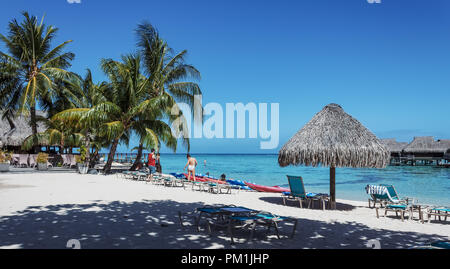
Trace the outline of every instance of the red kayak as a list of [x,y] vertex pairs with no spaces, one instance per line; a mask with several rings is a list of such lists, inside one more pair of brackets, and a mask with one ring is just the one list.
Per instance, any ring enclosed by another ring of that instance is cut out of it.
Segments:
[[[205,182],[207,182],[207,180],[202,177],[199,177],[197,176],[195,177],[196,181]],[[188,174],[184,173],[183,173],[186,178],[187,180],[188,178]],[[192,177],[188,180],[193,181],[193,177]]]
[[[205,182],[210,182],[218,184],[226,184],[226,182],[215,179],[210,178],[203,176],[196,176],[196,181]],[[188,174],[184,173],[185,177],[188,178]],[[192,176],[190,180],[193,180]]]
[[246,185],[252,189],[261,192],[268,192],[275,193],[290,192],[290,189],[277,186],[268,186],[253,184],[246,182],[245,183]]

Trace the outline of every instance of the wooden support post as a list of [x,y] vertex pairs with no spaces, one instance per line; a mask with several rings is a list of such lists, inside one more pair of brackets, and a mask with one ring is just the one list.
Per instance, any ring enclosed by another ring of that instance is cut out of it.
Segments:
[[336,209],[336,201],[335,184],[335,168],[336,167],[332,166],[330,168],[330,209]]

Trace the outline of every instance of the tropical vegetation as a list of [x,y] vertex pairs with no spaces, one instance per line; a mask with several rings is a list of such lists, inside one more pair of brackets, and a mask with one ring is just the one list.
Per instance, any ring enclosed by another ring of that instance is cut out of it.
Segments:
[[[23,12],[24,20],[20,23],[13,19],[8,26],[8,34],[0,37],[8,52],[0,51],[0,109],[5,117],[9,120],[20,114],[30,115],[30,125],[33,133],[23,141],[22,149],[38,151],[40,145],[60,146],[60,149],[77,147],[83,149],[82,162],[94,165],[101,148],[109,148],[109,154],[104,169],[105,174],[110,172],[118,144],[128,145],[133,134],[139,138],[138,153],[132,169],[136,168],[141,161],[143,150],[153,148],[159,150],[162,144],[176,152],[179,137],[184,145],[189,151],[189,138],[179,130],[172,130],[170,126],[176,120],[180,120],[180,115],[171,115],[179,102],[187,103],[194,109],[194,97],[202,93],[197,82],[201,78],[200,73],[195,67],[186,63],[187,50],[176,53],[160,36],[157,30],[149,23],[139,24],[136,30],[137,44],[136,52],[123,55],[120,60],[104,58],[99,65],[109,80],[95,83],[89,68],[84,77],[67,70],[75,56],[73,53],[64,51],[70,40],[51,47],[58,29],[53,26],[45,26],[43,19],[39,22],[36,17]],[[43,124],[47,129],[43,132],[37,132],[37,124]],[[45,111],[46,117],[39,117],[36,113],[37,109]]]

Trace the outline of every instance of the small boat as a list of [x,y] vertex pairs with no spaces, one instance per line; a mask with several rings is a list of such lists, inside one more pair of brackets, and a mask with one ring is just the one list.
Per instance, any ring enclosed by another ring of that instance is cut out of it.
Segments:
[[[206,182],[209,181],[203,178],[204,177],[199,177],[197,176],[195,177],[196,181],[202,182]],[[184,173],[183,173],[186,179],[188,179],[188,174]],[[193,178],[192,177],[188,180],[193,181]]]
[[[196,180],[196,181],[205,182],[209,182],[219,184],[227,184],[226,182],[216,179],[209,177],[207,177],[203,175],[197,175],[195,176]],[[184,174],[186,178],[188,178],[188,174]]]
[[260,192],[266,192],[277,193],[290,192],[290,189],[281,187],[279,186],[267,186],[254,184],[246,182],[245,183],[246,185],[252,189],[253,189]]

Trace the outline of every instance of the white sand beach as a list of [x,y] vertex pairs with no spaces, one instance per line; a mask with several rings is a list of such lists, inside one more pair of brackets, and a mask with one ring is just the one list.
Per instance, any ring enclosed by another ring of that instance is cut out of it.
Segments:
[[[180,249],[220,248],[366,248],[367,241],[373,239],[379,240],[382,248],[408,248],[424,243],[436,240],[450,240],[450,222],[435,222],[423,224],[416,219],[402,221],[392,213],[386,217],[376,218],[375,210],[367,208],[367,202],[338,200],[338,210],[302,209],[295,202],[285,207],[279,194],[261,193],[234,190],[232,194],[213,194],[180,188],[165,187],[117,178],[114,174],[110,176],[96,175],[81,175],[74,173],[26,173],[22,174],[0,174],[0,248],[66,248],[67,240],[76,239],[81,242],[81,248],[157,248]],[[193,224],[193,214],[188,214],[198,207],[218,204],[232,204],[270,212],[298,219],[297,233],[293,239],[287,237],[293,227],[287,223],[281,226],[280,232],[284,237],[278,240],[272,232],[266,233],[265,229],[258,230],[252,243],[247,243],[248,231],[237,232],[238,243],[232,246],[225,230],[216,229],[210,237],[206,231],[197,232]],[[185,227],[181,226],[178,217],[178,211],[183,212]]]

